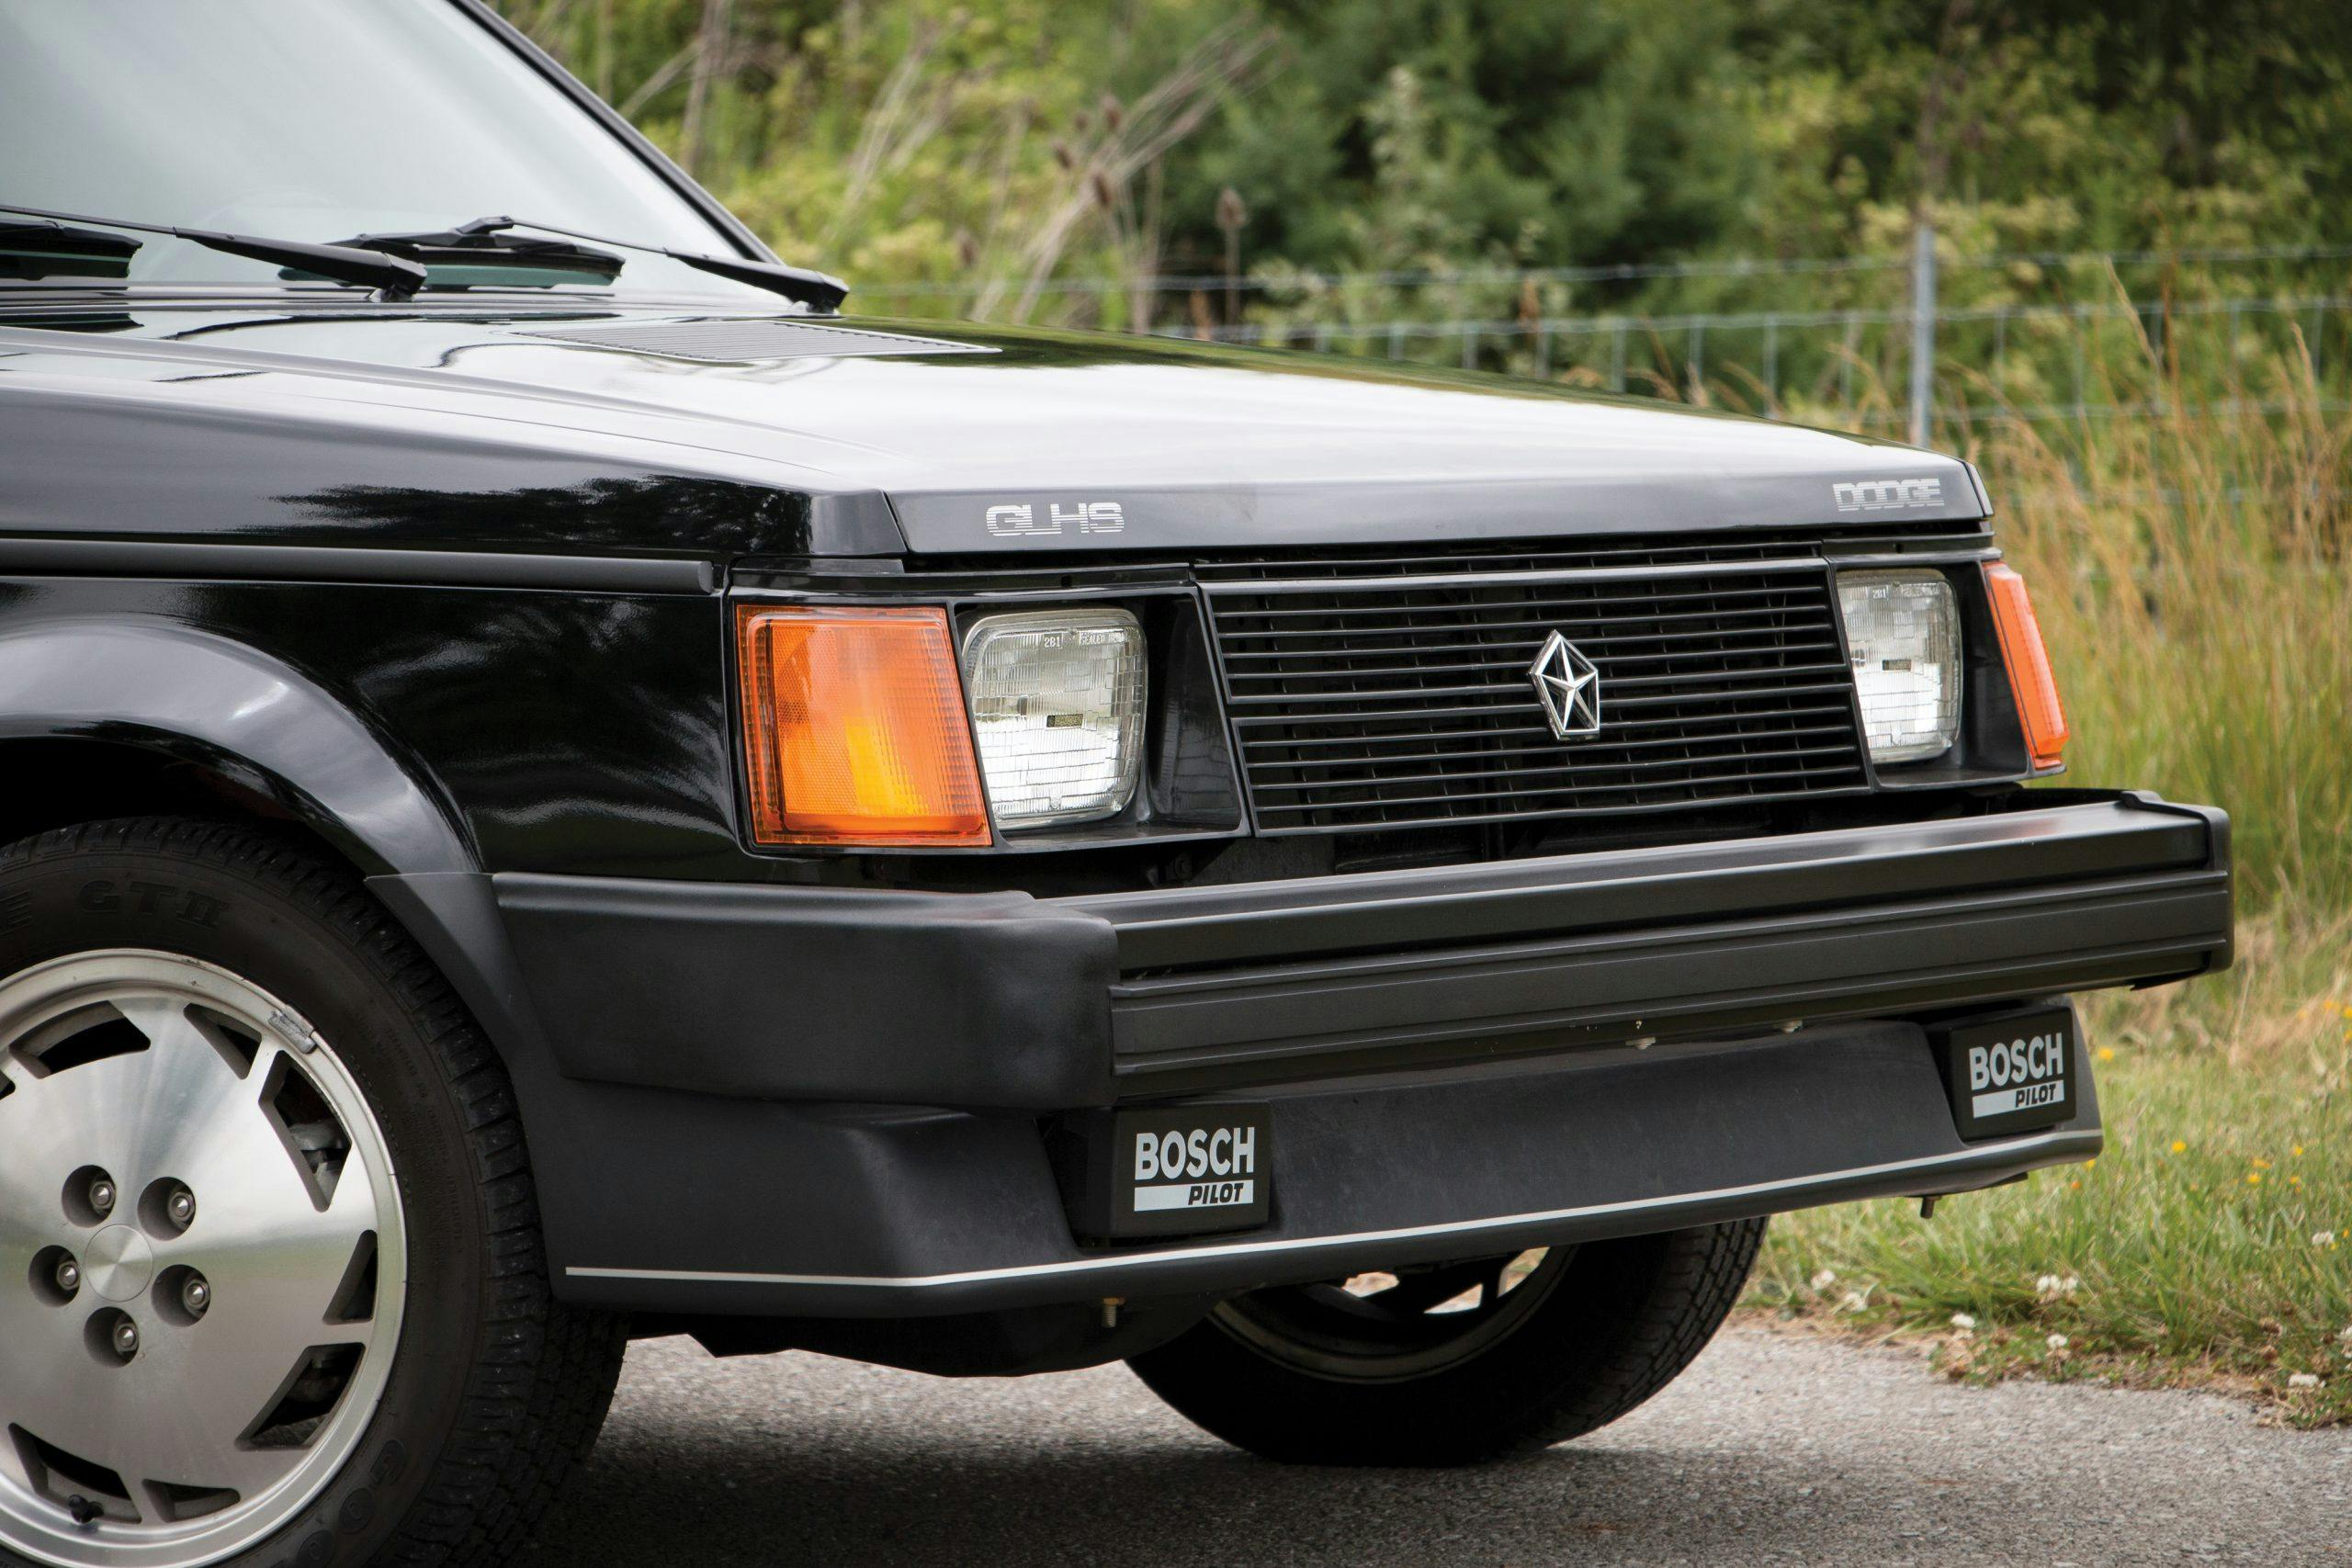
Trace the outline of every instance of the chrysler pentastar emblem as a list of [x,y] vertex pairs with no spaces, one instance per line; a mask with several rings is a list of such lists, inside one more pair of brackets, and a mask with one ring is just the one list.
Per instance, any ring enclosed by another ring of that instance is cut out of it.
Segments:
[[1528,673],[1555,739],[1565,740],[1591,738],[1599,733],[1601,726],[1599,671],[1592,662],[1556,630],[1549,634]]

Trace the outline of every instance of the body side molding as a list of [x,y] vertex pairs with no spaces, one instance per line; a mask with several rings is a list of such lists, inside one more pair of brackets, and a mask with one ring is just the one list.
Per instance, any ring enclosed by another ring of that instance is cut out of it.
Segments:
[[384,583],[439,587],[497,587],[701,596],[716,591],[718,572],[708,561],[680,558],[605,557],[424,548],[8,536],[0,540],[0,570],[49,574],[171,579]]

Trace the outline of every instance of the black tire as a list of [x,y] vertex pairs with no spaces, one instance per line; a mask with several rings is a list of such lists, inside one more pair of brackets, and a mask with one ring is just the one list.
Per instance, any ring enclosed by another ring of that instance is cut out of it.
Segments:
[[[1631,1411],[1679,1375],[1714,1334],[1739,1295],[1767,1224],[1760,1219],[1551,1250],[1521,1279],[1510,1255],[1401,1274],[1388,1289],[1405,1299],[1401,1306],[1380,1311],[1384,1292],[1351,1298],[1334,1285],[1282,1288],[1236,1299],[1175,1340],[1130,1360],[1138,1377],[1173,1408],[1210,1433],[1266,1458],[1295,1463],[1452,1467],[1521,1455],[1589,1432]],[[1428,1308],[1475,1291],[1476,1305],[1432,1314]]]
[[388,1380],[373,1416],[343,1469],[287,1524],[220,1562],[252,1568],[501,1563],[525,1543],[561,1482],[592,1445],[615,1386],[625,1339],[617,1318],[568,1310],[551,1300],[523,1133],[507,1072],[440,975],[354,876],[287,839],[250,826],[175,818],[137,818],[62,829],[0,849],[0,977],[70,954],[130,948],[197,958],[251,982],[303,1016],[334,1051],[375,1117],[392,1162],[406,1232],[408,1288]]

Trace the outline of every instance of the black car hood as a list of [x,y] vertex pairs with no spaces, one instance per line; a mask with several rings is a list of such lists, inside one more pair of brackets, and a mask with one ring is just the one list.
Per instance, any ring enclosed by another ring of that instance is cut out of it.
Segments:
[[[922,553],[1163,552],[1977,517],[1987,508],[1966,464],[1888,443],[1637,400],[1361,360],[1062,332],[660,310],[350,307],[299,312],[271,308],[183,305],[89,316],[0,315],[0,418],[27,432],[15,411],[70,411],[74,424],[117,450],[162,426],[204,433],[175,478],[196,491],[214,467],[284,470],[272,496],[316,528],[199,503],[186,491],[154,518],[175,531],[341,537],[348,525],[398,522],[388,543],[734,556],[910,547]],[[565,524],[566,488],[641,482],[662,502]],[[26,497],[0,487],[0,525],[54,530]],[[404,489],[480,504],[402,509],[390,497]]]

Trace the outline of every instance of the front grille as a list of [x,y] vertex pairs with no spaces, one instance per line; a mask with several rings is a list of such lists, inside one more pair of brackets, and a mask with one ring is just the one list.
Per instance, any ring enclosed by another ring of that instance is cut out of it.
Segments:
[[[1246,780],[1261,832],[1331,831],[1688,807],[1859,790],[1866,784],[1849,671],[1843,661],[1827,568],[1784,545],[1778,552],[1656,556],[1634,548],[1566,570],[1486,558],[1332,573],[1328,563],[1250,563],[1204,570]],[[1590,739],[1555,739],[1528,673],[1554,629],[1590,660],[1600,673],[1603,728]]]

